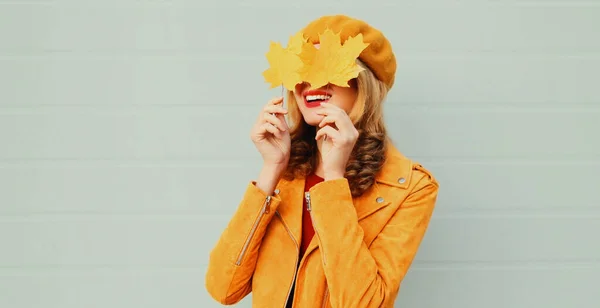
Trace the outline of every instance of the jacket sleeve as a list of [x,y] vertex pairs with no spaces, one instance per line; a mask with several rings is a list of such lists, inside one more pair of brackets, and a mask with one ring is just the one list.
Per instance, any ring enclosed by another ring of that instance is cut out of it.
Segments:
[[364,234],[353,205],[351,193],[346,179],[338,179],[319,183],[311,189],[313,223],[319,244],[332,307],[340,308],[344,307],[393,307],[400,285],[412,262],[429,223],[437,199],[438,183],[424,172],[419,172],[421,177],[413,177],[419,181],[369,247],[364,243]]
[[267,227],[281,201],[278,196],[270,196],[258,188],[254,181],[249,183],[242,199],[235,213],[210,253],[207,271],[205,278],[205,285],[208,292],[215,300],[224,305],[231,305],[240,301],[252,291],[251,281],[256,265],[258,251]]

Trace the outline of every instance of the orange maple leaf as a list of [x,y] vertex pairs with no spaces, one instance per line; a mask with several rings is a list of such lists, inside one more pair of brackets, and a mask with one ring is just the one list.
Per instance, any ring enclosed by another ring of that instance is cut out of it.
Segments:
[[359,73],[364,69],[356,64],[356,60],[360,54],[369,44],[363,42],[363,38],[362,34],[347,39],[342,46],[339,33],[334,33],[331,29],[326,29],[323,34],[319,34],[319,47],[312,46],[304,49],[300,57],[304,63],[300,74],[302,79],[310,84],[312,89],[321,87],[330,83],[338,86],[349,87],[348,81],[357,77]]
[[282,85],[290,91],[294,90],[295,85],[302,82],[300,74],[300,70],[304,64],[300,57],[302,50],[306,48],[306,40],[301,32],[298,33],[290,37],[287,48],[282,47],[280,43],[275,42],[271,42],[269,51],[267,52],[266,56],[270,65],[268,69],[263,72],[264,79],[271,84],[270,88],[273,88]]

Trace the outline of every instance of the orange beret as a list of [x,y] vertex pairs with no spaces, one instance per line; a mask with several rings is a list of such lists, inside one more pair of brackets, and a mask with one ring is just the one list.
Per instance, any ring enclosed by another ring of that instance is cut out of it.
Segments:
[[390,43],[380,30],[374,28],[365,22],[345,15],[331,15],[321,17],[309,23],[302,31],[310,43],[315,44],[319,44],[319,34],[321,34],[328,28],[336,33],[340,33],[340,37],[343,43],[349,37],[353,37],[362,32],[364,42],[369,44],[360,54],[359,58],[375,75],[380,80],[387,86],[388,90],[393,86],[395,78],[396,66],[396,60]]

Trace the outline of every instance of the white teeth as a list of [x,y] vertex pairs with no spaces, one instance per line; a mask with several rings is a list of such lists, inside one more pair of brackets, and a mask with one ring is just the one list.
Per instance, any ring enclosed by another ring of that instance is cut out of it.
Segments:
[[306,98],[306,100],[310,102],[311,101],[322,100],[326,100],[332,97],[328,95],[307,95]]

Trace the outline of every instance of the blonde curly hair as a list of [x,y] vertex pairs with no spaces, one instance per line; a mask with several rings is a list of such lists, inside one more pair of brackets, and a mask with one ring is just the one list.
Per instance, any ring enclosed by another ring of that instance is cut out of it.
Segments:
[[[376,175],[383,165],[385,158],[387,132],[383,118],[383,104],[388,92],[386,85],[375,77],[372,71],[358,59],[358,64],[365,69],[359,73],[358,77],[352,81],[357,86],[357,97],[349,116],[359,133],[358,139],[351,154],[346,167],[345,176],[348,180],[353,197],[361,195],[374,184]],[[317,146],[315,138],[316,128],[307,124],[304,120],[300,111],[293,92],[288,90],[286,97],[288,104],[288,110],[291,140],[291,151],[289,163],[283,177],[288,180],[306,176],[314,171],[318,160]]]

